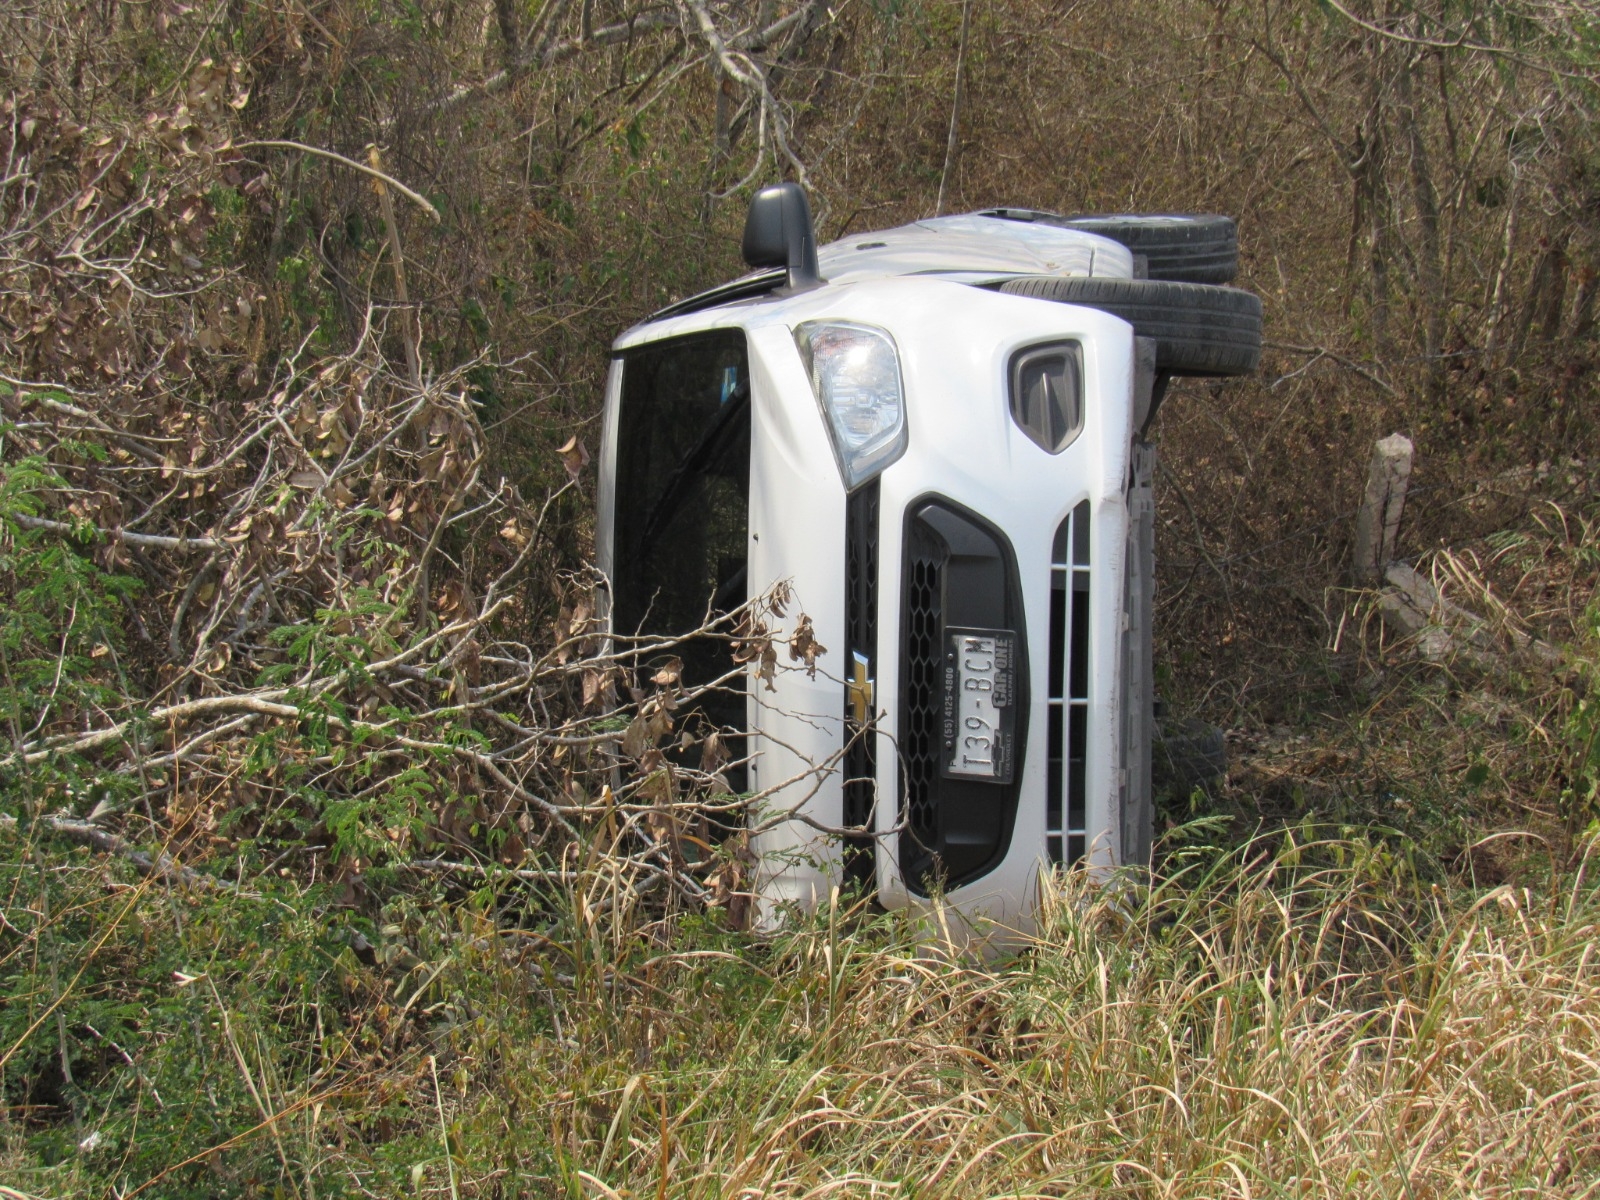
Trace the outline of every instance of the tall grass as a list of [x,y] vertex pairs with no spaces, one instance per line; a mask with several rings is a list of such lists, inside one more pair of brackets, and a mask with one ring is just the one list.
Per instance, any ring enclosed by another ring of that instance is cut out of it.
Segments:
[[[97,1002],[142,986],[145,1012],[77,1088],[108,1103],[79,1105],[71,1138],[100,1134],[91,1150],[68,1151],[38,1113],[9,1116],[5,1181],[38,1195],[810,1196],[1580,1196],[1600,1191],[1600,975],[1594,963],[1600,904],[1588,864],[1545,887],[1470,894],[1425,881],[1403,854],[1375,836],[1319,840],[1305,832],[1183,854],[1153,887],[1125,878],[1105,888],[1076,875],[1051,882],[1040,936],[1016,955],[987,963],[940,951],[936,925],[852,910],[842,903],[767,940],[730,932],[703,918],[618,937],[603,906],[578,901],[537,930],[494,923],[484,902],[393,904],[374,966],[332,950],[315,917],[276,925],[276,946],[204,913],[240,897],[183,900],[189,925],[220,941],[203,983],[140,976],[134,928],[172,903],[149,886],[102,950]],[[49,1073],[60,1029],[45,1020],[35,1070]],[[70,1013],[67,1041],[88,1038]],[[98,902],[123,911],[128,891]]]

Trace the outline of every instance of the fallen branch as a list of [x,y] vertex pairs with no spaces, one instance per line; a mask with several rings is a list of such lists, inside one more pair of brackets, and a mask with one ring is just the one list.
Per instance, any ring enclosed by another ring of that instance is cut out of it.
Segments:
[[[144,720],[155,725],[171,725],[198,716],[227,712],[248,712],[289,718],[301,716],[301,710],[295,706],[275,702],[289,693],[289,689],[276,689],[253,694],[210,697],[182,702],[151,711]],[[82,753],[122,740],[135,721],[130,719],[110,727],[70,740],[55,739],[35,748],[23,747],[22,762],[31,764],[58,754]],[[18,755],[14,752],[0,763],[7,766],[16,761]]]
[[53,532],[75,537],[80,536],[86,531],[103,538],[146,548],[180,551],[199,550],[221,550],[228,546],[222,539],[207,537],[189,538],[136,533],[120,529],[103,529],[89,525],[75,524],[21,514],[13,514],[12,518],[21,527]]
[[435,206],[423,196],[391,176],[377,168],[346,157],[335,152],[293,141],[269,139],[237,143],[233,148],[239,150],[258,148],[291,149],[332,160],[393,187],[408,199],[421,208],[438,224],[442,221],[441,215]]
[[546,882],[569,883],[577,881],[582,876],[580,872],[568,870],[537,870],[502,867],[489,868],[473,863],[439,859],[419,859],[394,865],[396,870],[409,873],[448,874],[468,874],[481,878],[514,878],[524,882]]
[[[206,889],[236,891],[234,884],[181,865],[163,850],[157,857],[137,848],[120,836],[86,821],[54,815],[39,818],[32,823],[34,828],[42,828],[63,838],[128,860],[141,875],[173,880]],[[0,814],[0,827],[13,828],[17,825],[17,818]]]

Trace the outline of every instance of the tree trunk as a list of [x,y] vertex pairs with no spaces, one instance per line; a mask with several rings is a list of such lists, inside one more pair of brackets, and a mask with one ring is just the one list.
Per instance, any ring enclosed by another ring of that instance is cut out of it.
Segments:
[[1396,74],[1396,88],[1400,103],[1396,109],[1408,142],[1413,201],[1418,215],[1419,239],[1417,258],[1418,290],[1424,337],[1423,351],[1427,364],[1427,388],[1429,399],[1436,402],[1443,396],[1445,377],[1442,350],[1445,328],[1445,305],[1438,195],[1433,179],[1413,94],[1412,72],[1414,61],[1402,61]]

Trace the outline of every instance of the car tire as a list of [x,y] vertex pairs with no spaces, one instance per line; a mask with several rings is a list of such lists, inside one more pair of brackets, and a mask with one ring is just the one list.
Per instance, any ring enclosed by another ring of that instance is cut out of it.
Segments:
[[1226,284],[1236,276],[1238,263],[1237,228],[1233,219],[1222,215],[1143,215],[1121,214],[1062,217],[1062,226],[1107,237],[1147,260],[1147,277],[1154,280],[1216,284]]
[[1064,216],[1022,209],[991,209],[984,214],[1011,220],[1032,222],[1079,230],[1116,241],[1147,262],[1146,278],[1178,282],[1226,284],[1236,276],[1238,263],[1237,228],[1233,218],[1216,214],[1125,214]]
[[1156,790],[1187,795],[1197,790],[1211,793],[1225,776],[1227,769],[1227,753],[1223,730],[1198,719],[1163,720],[1157,723],[1152,748],[1152,780]]
[[1131,280],[1085,277],[1040,276],[1011,279],[1000,285],[999,292],[1098,309],[1127,321],[1139,336],[1153,339],[1157,343],[1156,368],[1169,374],[1185,376],[1234,376],[1254,373],[1260,362],[1262,334],[1261,300],[1255,294],[1240,289],[1163,280]]

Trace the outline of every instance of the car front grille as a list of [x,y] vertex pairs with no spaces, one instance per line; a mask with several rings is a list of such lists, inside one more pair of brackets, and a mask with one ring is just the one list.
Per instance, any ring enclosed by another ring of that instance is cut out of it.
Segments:
[[1090,505],[1083,500],[1057,529],[1052,551],[1048,705],[1048,752],[1046,822],[1047,849],[1050,863],[1072,865],[1086,854],[1086,765],[1089,706],[1088,685],[1090,618]]
[[[875,702],[873,683],[876,671],[879,558],[879,486],[876,479],[852,492],[846,502],[846,648],[844,664],[851,677],[847,682],[845,710],[845,746],[843,756],[843,825],[871,831],[875,820],[876,797]],[[844,880],[867,889],[875,886],[877,840],[869,834],[845,837],[843,860]],[[855,719],[856,692],[864,683],[866,691],[861,699],[869,710],[864,723]]]
[[948,551],[942,540],[921,522],[914,522],[906,548],[905,563],[906,585],[903,610],[902,693],[900,736],[902,791],[906,801],[907,831],[920,846],[931,846],[936,839],[935,802],[939,772],[938,760],[942,712],[942,605],[944,572]]
[[[1028,707],[1026,631],[1014,556],[1005,535],[981,518],[942,499],[929,497],[908,507],[903,538],[898,729],[899,783],[903,820],[898,852],[902,876],[909,890],[922,895],[971,882],[999,865],[1009,847],[1016,817],[1022,774],[1019,749],[1026,744]],[[1016,695],[1013,760],[1002,778],[989,779],[953,773],[945,768],[950,749],[945,742],[945,688],[956,669],[946,641],[950,630],[991,631],[1013,639]]]

